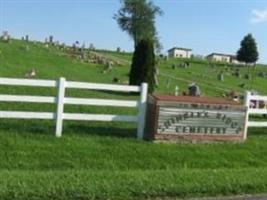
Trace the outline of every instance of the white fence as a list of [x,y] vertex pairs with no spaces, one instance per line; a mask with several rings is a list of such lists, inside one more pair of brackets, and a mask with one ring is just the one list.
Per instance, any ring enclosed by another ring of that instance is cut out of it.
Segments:
[[246,126],[249,127],[267,127],[267,121],[249,121],[249,115],[262,114],[266,114],[267,116],[267,96],[253,95],[249,92],[247,90],[245,98],[245,105],[247,108]]
[[[25,86],[50,87],[57,88],[57,97],[49,96],[35,96],[13,95],[4,95],[0,94],[0,101],[9,102],[18,102],[41,103],[50,103],[58,105],[55,113],[49,112],[29,112],[7,111],[0,111],[0,118],[34,119],[46,119],[55,120],[56,124],[56,129],[55,133],[57,137],[61,137],[62,134],[63,120],[99,121],[113,121],[136,122],[138,126],[137,129],[137,138],[142,139],[144,135],[147,94],[147,83],[142,83],[140,87],[138,86],[130,86],[107,84],[103,84],[79,82],[66,81],[65,78],[61,78],[57,81],[53,80],[40,80],[22,79],[4,78],[0,78],[0,85]],[[68,88],[78,89],[101,90],[109,91],[132,92],[140,93],[140,100],[112,100],[104,99],[82,98],[77,98],[65,97],[65,89]],[[97,114],[66,113],[64,113],[64,104],[83,105],[105,106],[124,107],[134,107],[138,108],[138,115],[136,116],[115,115]]]

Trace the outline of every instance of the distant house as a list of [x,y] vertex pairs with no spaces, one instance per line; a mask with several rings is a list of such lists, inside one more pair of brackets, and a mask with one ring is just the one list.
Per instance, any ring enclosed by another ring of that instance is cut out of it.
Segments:
[[211,61],[224,62],[233,64],[242,65],[245,63],[241,62],[238,61],[236,56],[234,55],[227,54],[215,53],[211,53],[213,54],[208,54],[210,55],[206,56],[207,59]]
[[192,53],[192,49],[185,48],[175,47],[173,49],[172,47],[169,51],[168,49],[168,55],[169,57],[178,58],[190,58]]
[[231,59],[232,55],[217,53],[213,53],[209,54],[206,58],[211,61],[223,62],[230,63],[231,63]]
[[233,64],[240,65],[245,65],[245,62],[241,62],[237,60],[237,56],[233,55],[231,57],[231,61],[229,61]]

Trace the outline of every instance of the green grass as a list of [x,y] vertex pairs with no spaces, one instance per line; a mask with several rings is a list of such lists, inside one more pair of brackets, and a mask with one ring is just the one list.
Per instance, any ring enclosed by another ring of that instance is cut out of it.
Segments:
[[[267,129],[249,129],[248,140],[244,143],[188,144],[162,144],[135,140],[136,132],[135,124],[127,123],[78,122],[64,121],[63,138],[57,139],[54,135],[54,122],[43,120],[13,120],[1,119],[0,126],[0,199],[142,199],[158,197],[194,197],[244,194],[267,193]],[[54,47],[46,48],[40,43],[28,43],[17,40],[13,40],[11,44],[0,42],[0,76],[22,78],[29,69],[35,68],[39,79],[57,79],[65,76],[67,80],[111,83],[113,78],[117,77],[123,81],[128,79],[129,63],[131,59],[131,54],[106,51],[96,51],[103,55],[124,60],[124,66],[114,66],[113,71],[102,75],[103,66],[83,63],[70,57],[67,53],[59,50]],[[266,93],[265,87],[266,83],[265,79],[256,77],[253,82],[242,78],[238,80],[230,75],[225,75],[225,82],[216,81],[216,74],[224,68],[224,64],[219,64],[213,69],[204,61],[193,61],[188,69],[179,68],[175,70],[171,69],[171,64],[183,62],[178,59],[170,59],[169,61],[159,60],[159,68],[161,74],[159,78],[160,84],[156,93],[165,94],[172,94],[176,85],[180,86],[180,91],[185,90],[191,81],[198,81],[204,94],[211,96],[221,96],[223,92],[234,89],[243,92],[237,84],[244,82],[262,93]],[[66,112],[136,114],[136,109],[126,109],[108,107],[104,108],[88,106],[68,106],[64,107]],[[79,97],[129,99],[136,99],[135,95],[124,95],[120,93],[112,93],[83,90],[67,90],[67,96]],[[55,95],[56,89],[25,87],[12,87],[0,86],[0,94]],[[45,104],[6,103],[0,102],[0,110],[55,111],[55,105]],[[264,66],[258,65],[255,72],[267,70]],[[170,88],[166,87],[168,79],[165,75],[175,77],[170,80]],[[247,69],[241,69],[241,73],[245,74]],[[26,44],[30,50],[26,51]]]
[[[0,137],[1,154],[0,175],[0,199],[107,199],[135,199],[168,196],[182,197],[207,196],[264,193],[267,189],[267,162],[266,153],[267,137],[263,134],[264,129],[260,130],[258,134],[251,135],[245,144],[160,144],[138,141],[133,138],[123,138],[117,134],[103,135],[94,133],[95,124],[88,125],[82,124],[66,124],[68,129],[62,139],[57,139],[40,131],[36,131],[33,127],[46,129],[50,123],[27,122],[27,127],[32,127],[32,130],[25,130],[22,123],[19,131],[14,128],[1,132]],[[70,127],[76,125],[87,126],[86,134],[79,127],[78,131]]]

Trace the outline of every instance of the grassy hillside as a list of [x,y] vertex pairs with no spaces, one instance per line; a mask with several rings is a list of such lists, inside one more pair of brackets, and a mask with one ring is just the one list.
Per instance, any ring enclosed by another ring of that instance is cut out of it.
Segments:
[[[217,144],[159,144],[143,141],[136,141],[135,136],[136,130],[134,124],[126,123],[76,122],[64,121],[63,137],[59,139],[54,137],[54,122],[43,120],[13,120],[1,119],[0,126],[0,199],[141,199],[157,197],[192,197],[263,193],[267,193],[267,134],[267,129],[249,129],[249,139],[244,143],[240,144],[221,143]],[[56,79],[63,76],[69,80],[111,83],[115,76],[122,82],[126,81],[132,54],[103,51],[95,51],[111,59],[119,59],[123,65],[114,66],[111,72],[102,73],[104,66],[95,64],[84,63],[78,60],[65,51],[52,47],[46,48],[42,43],[28,43],[14,39],[11,44],[0,42],[0,76],[23,78],[29,69],[34,68],[39,79]],[[244,82],[249,86],[252,82],[242,78],[237,79],[226,73],[224,82],[217,81],[216,76],[222,69],[226,70],[223,64],[212,68],[204,61],[191,63],[188,69],[180,68],[173,70],[171,66],[183,62],[177,59],[172,59],[167,61],[159,60],[159,67],[160,73],[159,80],[160,84],[157,93],[173,93],[175,85],[179,85],[181,91],[186,89],[188,83],[195,81],[199,83],[203,92],[207,95],[221,96],[223,92],[234,89],[243,92],[237,84]],[[65,106],[65,112],[134,114],[137,110],[133,109],[102,108],[87,106]],[[20,94],[51,95],[56,93],[55,89],[24,87],[12,87],[0,86],[0,94]],[[7,103],[0,102],[0,110],[55,111],[55,105],[41,104]],[[132,99],[137,97],[124,95],[82,90],[67,90],[67,96]],[[265,93],[264,87],[265,79],[257,77],[254,81],[253,85],[256,90]],[[257,66],[256,71],[262,71],[266,69],[262,66]],[[246,69],[241,69],[241,74],[246,73]]]

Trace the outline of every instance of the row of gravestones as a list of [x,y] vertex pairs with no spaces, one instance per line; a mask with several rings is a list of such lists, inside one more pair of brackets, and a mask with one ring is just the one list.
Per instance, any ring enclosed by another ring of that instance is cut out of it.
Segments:
[[187,61],[185,61],[185,62],[177,64],[172,64],[172,69],[182,68],[186,68],[185,69],[189,67],[190,65],[191,64]]

